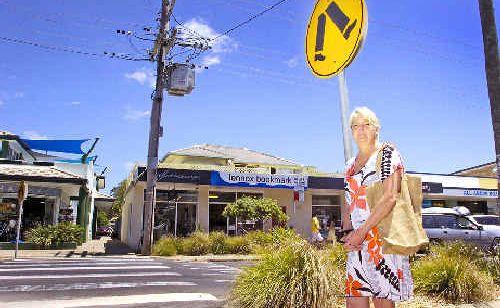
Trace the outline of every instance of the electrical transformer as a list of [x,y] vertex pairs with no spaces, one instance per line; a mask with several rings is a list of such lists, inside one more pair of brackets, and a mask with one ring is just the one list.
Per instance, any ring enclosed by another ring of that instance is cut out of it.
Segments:
[[190,65],[186,64],[174,64],[171,68],[168,84],[168,94],[176,96],[182,96],[191,93],[195,86],[195,72],[194,68]]

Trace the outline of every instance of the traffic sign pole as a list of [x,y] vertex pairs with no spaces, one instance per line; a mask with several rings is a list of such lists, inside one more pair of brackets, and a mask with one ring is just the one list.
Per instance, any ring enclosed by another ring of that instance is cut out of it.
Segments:
[[338,75],[339,87],[340,97],[340,101],[341,117],[343,134],[344,156],[346,163],[352,156],[353,158],[352,140],[350,132],[349,123],[349,102],[348,91],[345,78],[344,71],[341,71]]

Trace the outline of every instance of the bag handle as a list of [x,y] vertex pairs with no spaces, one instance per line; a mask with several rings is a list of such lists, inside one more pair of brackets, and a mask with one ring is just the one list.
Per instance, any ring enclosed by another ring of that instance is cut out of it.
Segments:
[[[379,177],[380,179],[381,173],[382,157],[383,151],[386,147],[391,145],[390,143],[386,142],[384,142],[380,148],[378,150],[376,165],[376,175],[380,176]],[[401,175],[401,182],[400,189],[398,192],[400,195],[402,191],[401,185],[402,186],[403,181],[406,181],[407,179],[406,174],[404,171]]]

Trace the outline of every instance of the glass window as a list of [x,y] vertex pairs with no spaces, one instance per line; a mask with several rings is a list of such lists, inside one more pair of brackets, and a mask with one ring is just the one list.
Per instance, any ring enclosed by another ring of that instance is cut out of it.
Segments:
[[480,216],[478,217],[474,217],[474,218],[477,222],[478,223],[484,225],[500,225],[500,217],[496,216]]
[[320,232],[324,238],[327,238],[330,227],[337,229],[339,229],[341,224],[340,216],[340,206],[312,206],[312,217],[317,217],[320,224]]
[[236,193],[234,192],[210,192],[209,195],[209,202],[212,203],[231,203],[236,201]]
[[435,216],[435,225],[439,227],[449,228],[454,229],[458,229],[459,227],[458,222],[456,217],[451,215],[438,215],[440,216]]
[[458,225],[462,228],[472,228],[473,226],[472,222],[468,219],[464,217],[458,217]]
[[434,221],[434,216],[428,215],[424,215],[423,214],[422,219],[423,228],[437,228]]

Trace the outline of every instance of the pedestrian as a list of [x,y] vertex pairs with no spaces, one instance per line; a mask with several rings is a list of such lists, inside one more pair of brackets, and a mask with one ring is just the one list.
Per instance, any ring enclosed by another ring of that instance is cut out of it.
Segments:
[[335,231],[335,219],[332,219],[332,220],[329,227],[327,240],[329,240],[327,241],[333,244],[336,244],[337,242]]
[[320,232],[320,226],[318,218],[315,215],[312,219],[311,228],[312,238],[312,242],[322,242],[323,240],[323,238]]
[[[396,195],[400,188],[402,175],[404,171],[402,157],[394,145],[387,143],[379,144],[380,123],[375,113],[366,107],[355,108],[352,113],[349,121],[353,137],[358,149],[357,155],[346,163],[345,180],[345,191],[346,209],[342,218],[342,227],[344,235],[340,241],[344,242],[344,246],[348,253],[346,265],[347,276],[346,289],[346,307],[369,307],[369,297],[373,301],[375,308],[395,307],[395,303],[410,299],[413,294],[413,283],[410,271],[408,256],[384,253],[377,225],[382,219],[388,215],[396,203]],[[383,181],[383,197],[378,201],[377,206],[367,203],[366,196],[366,188],[377,181]],[[381,172],[376,173],[378,152],[382,151]],[[372,213],[370,207],[376,208]]]

